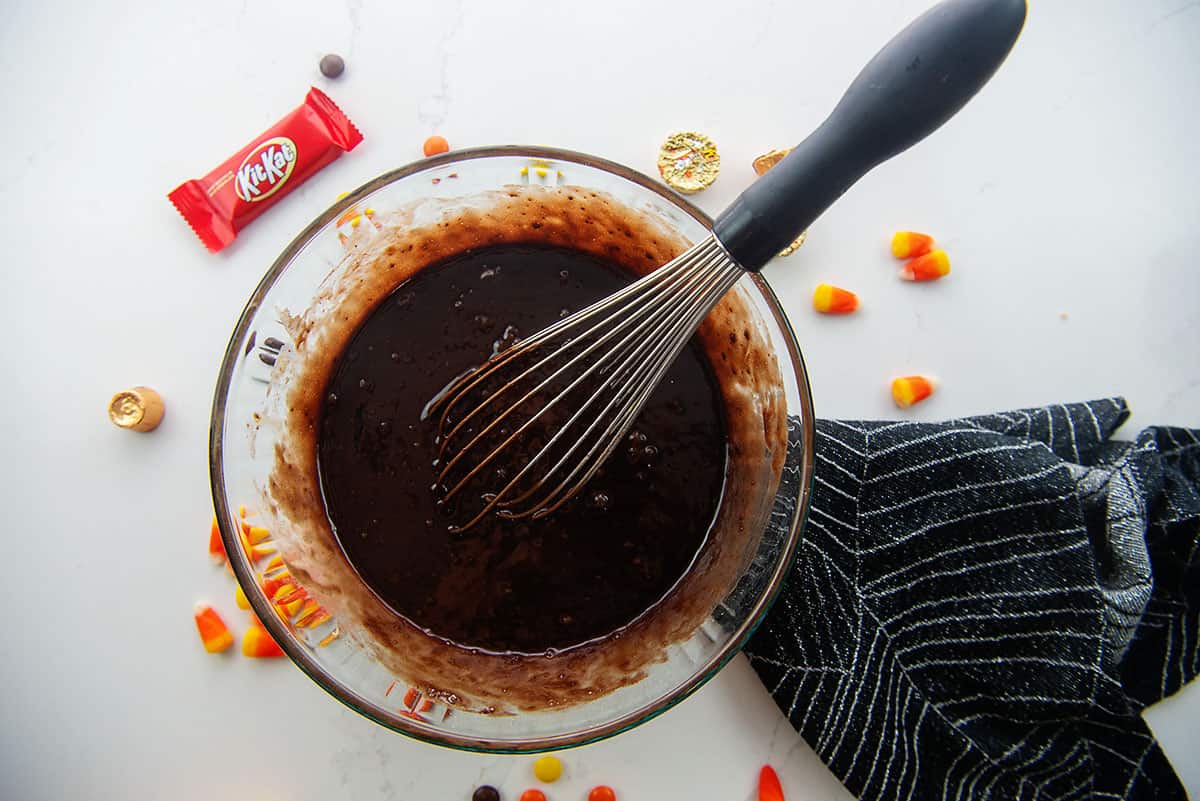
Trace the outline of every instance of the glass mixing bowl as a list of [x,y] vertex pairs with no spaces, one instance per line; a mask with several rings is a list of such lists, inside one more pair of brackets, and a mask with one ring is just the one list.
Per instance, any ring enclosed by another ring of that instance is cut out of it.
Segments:
[[576,705],[499,715],[478,714],[458,708],[455,697],[412,682],[384,667],[360,632],[326,611],[319,593],[307,590],[289,574],[286,552],[274,553],[272,504],[263,501],[279,431],[261,423],[272,393],[277,400],[288,377],[272,366],[291,346],[285,316],[307,309],[347,262],[347,241],[370,235],[372,214],[402,208],[413,211],[413,221],[430,215],[422,207],[470,206],[474,199],[512,185],[567,186],[602,191],[694,242],[706,235],[712,221],[701,211],[650,178],[615,163],[573,152],[539,147],[510,146],[459,151],[422,161],[380,176],[336,202],[303,231],[272,264],[242,312],[226,351],[215,393],[210,433],[211,481],[217,519],[231,565],[255,613],[290,658],[321,687],[354,710],[393,730],[439,745],[491,752],[530,752],[574,746],[617,734],[662,713],[700,687],[737,653],[769,608],[793,560],[807,508],[813,464],[813,418],[809,387],[798,344],[777,298],[759,274],[747,274],[736,286],[754,326],[776,357],[788,432],[781,472],[776,459],[777,488],[767,494],[745,548],[738,548],[737,567],[710,613],[689,635],[669,645],[640,681]]

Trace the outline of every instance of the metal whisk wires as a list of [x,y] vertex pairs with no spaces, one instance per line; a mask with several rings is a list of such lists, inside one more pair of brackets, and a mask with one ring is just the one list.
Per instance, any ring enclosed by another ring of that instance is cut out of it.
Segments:
[[491,512],[507,518],[542,517],[555,511],[588,482],[615,448],[662,377],[708,311],[744,272],[712,235],[683,254],[625,288],[517,343],[451,384],[425,412],[438,415],[441,503],[450,505],[461,495],[478,495],[482,507],[456,530],[465,531]]

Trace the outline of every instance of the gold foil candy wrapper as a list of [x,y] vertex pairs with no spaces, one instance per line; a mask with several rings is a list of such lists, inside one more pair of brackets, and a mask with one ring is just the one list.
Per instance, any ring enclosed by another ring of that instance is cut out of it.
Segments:
[[116,393],[110,401],[108,409],[110,419],[117,427],[140,432],[148,432],[157,428],[162,419],[165,409],[161,396],[154,390],[148,387],[140,386]]
[[771,151],[754,159],[753,164],[753,168],[757,175],[761,176],[772,168],[791,152],[791,148],[785,148]]
[[807,231],[800,234],[794,241],[778,254],[780,256],[787,256],[797,251],[805,242],[807,238]]
[[[792,151],[790,147],[771,151],[754,159],[752,166],[757,175],[761,176],[770,170]],[[786,248],[777,255],[782,256],[788,256],[795,252],[805,243],[808,232],[804,232]]]
[[720,157],[713,141],[705,135],[695,132],[678,132],[670,135],[660,147],[657,163],[660,174],[665,182],[677,191],[687,194],[698,192],[710,186],[716,179],[720,170]]

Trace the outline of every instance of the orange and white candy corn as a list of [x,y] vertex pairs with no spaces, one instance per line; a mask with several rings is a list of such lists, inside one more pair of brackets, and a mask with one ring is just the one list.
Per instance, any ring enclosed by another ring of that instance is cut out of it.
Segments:
[[244,656],[254,658],[272,658],[284,656],[284,652],[273,639],[257,618],[253,618],[250,625],[242,639],[241,649]]
[[897,406],[901,408],[907,408],[928,398],[934,391],[937,383],[931,378],[920,376],[896,377],[892,382],[891,389],[893,398]]
[[817,312],[825,314],[848,314],[856,311],[859,304],[857,295],[851,291],[827,284],[820,284],[814,289],[813,300],[813,307]]
[[930,253],[934,248],[934,241],[932,237],[926,234],[916,232],[904,231],[895,233],[892,240],[892,254],[899,259],[907,259],[919,257]]
[[270,538],[270,534],[269,530],[263,527],[251,526],[246,526],[245,529],[249,543],[252,545],[257,545]]
[[196,605],[194,613],[196,625],[206,652],[215,653],[226,650],[233,642],[233,636],[224,622],[216,611],[208,604],[200,603]]
[[217,519],[214,513],[211,524],[208,551],[213,560],[218,564],[226,560],[226,553],[221,536]]
[[937,280],[949,274],[951,270],[950,261],[945,251],[938,249],[910,261],[901,269],[900,276],[903,280],[918,282]]

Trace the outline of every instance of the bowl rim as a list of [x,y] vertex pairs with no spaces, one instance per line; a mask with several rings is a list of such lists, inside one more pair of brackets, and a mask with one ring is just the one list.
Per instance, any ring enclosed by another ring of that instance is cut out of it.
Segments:
[[[351,709],[375,723],[425,743],[465,751],[494,754],[520,754],[544,752],[586,745],[621,734],[666,712],[702,687],[739,653],[771,607],[794,563],[808,511],[813,477],[815,424],[809,379],[796,335],[776,294],[759,272],[748,272],[784,336],[787,353],[801,393],[801,452],[799,495],[782,556],[777,561],[766,589],[741,625],[704,668],[663,697],[616,718],[572,733],[493,742],[423,726],[398,715],[380,715],[378,706],[325,670],[268,606],[261,593],[245,592],[254,613],[294,664],[319,687]],[[268,291],[294,258],[328,223],[366,196],[398,180],[440,166],[496,157],[512,157],[571,162],[608,172],[651,191],[711,230],[714,220],[683,196],[644,174],[619,163],[592,155],[567,149],[528,145],[503,145],[463,149],[416,161],[379,175],[339,198],[304,228],[279,254],[257,285],[240,314],[222,358],[210,416],[209,449],[210,484],[217,522],[234,575],[243,588],[255,585],[254,570],[240,547],[240,538],[232,526],[232,508],[227,499],[223,467],[226,402],[245,336]]]

